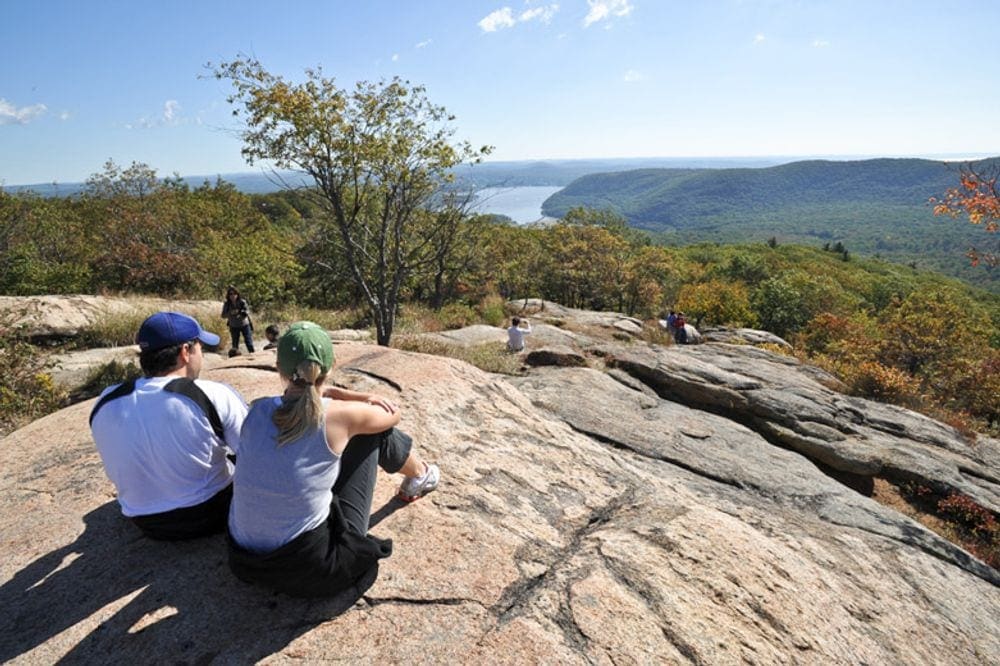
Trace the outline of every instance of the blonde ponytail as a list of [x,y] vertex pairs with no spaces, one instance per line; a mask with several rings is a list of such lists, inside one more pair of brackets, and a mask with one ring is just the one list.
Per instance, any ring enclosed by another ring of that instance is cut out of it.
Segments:
[[274,413],[272,419],[278,429],[278,445],[281,446],[298,439],[321,426],[324,415],[321,398],[320,389],[326,378],[326,374],[317,362],[306,360],[299,364],[294,375],[289,378],[291,385],[286,393],[284,402]]

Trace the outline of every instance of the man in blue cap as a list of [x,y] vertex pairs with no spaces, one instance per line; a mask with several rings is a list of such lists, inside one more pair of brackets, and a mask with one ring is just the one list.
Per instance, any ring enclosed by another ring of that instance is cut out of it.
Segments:
[[229,385],[198,379],[203,363],[203,345],[216,346],[220,337],[202,329],[197,320],[177,312],[158,312],[145,320],[136,335],[144,377],[107,388],[100,396],[90,416],[92,433],[108,477],[115,485],[121,510],[149,537],[164,540],[190,539],[222,531],[226,523],[232,492],[233,464],[229,456],[236,451],[240,430],[248,409],[242,397]]

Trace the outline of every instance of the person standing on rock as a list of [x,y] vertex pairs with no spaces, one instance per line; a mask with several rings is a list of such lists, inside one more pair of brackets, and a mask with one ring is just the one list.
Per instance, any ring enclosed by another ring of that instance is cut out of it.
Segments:
[[440,475],[438,466],[426,463],[412,453],[412,438],[397,429],[401,413],[389,400],[374,395],[322,386],[335,361],[329,334],[314,322],[297,322],[278,338],[277,368],[285,389],[283,394],[254,401],[242,432],[229,519],[229,564],[237,578],[295,596],[333,596],[345,590],[358,589],[375,577],[379,560],[391,555],[392,543],[367,534],[378,466],[389,474],[399,472],[405,476],[397,497],[404,501],[413,501],[436,489]]
[[252,333],[253,327],[249,312],[249,304],[234,286],[228,286],[223,306],[221,316],[227,319],[227,323],[231,336],[232,344],[229,354],[230,358],[239,354],[239,341],[242,334],[248,353],[255,353]]
[[203,345],[217,346],[220,337],[203,330],[195,319],[177,312],[159,312],[144,320],[135,338],[140,349],[139,361],[145,377],[109,387],[102,393],[90,415],[92,434],[107,475],[116,488],[121,510],[149,537],[162,540],[182,540],[216,533],[224,530],[232,493],[233,464],[227,456],[238,447],[240,429],[249,409],[240,394],[226,384],[198,379],[203,363]]
[[686,327],[687,325],[686,318],[683,312],[678,312],[674,320],[675,338],[675,342],[678,344],[688,344],[688,335]]
[[[524,336],[531,334],[532,330],[528,319],[521,319],[517,317],[513,317],[511,321],[511,326],[507,329],[508,337],[508,350],[512,352],[520,352],[524,350],[525,346]],[[525,328],[520,327],[523,324]]]

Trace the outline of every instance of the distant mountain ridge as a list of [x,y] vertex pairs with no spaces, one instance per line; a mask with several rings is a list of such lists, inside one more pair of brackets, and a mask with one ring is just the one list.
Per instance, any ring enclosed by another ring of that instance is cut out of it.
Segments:
[[[612,210],[624,216],[631,226],[662,234],[664,238],[681,244],[700,241],[741,242],[770,239],[814,245],[840,241],[853,252],[918,263],[926,267],[982,283],[984,268],[972,276],[962,254],[971,245],[984,247],[996,241],[971,224],[935,217],[927,199],[958,185],[958,165],[916,158],[882,158],[856,161],[809,160],[757,169],[648,169],[587,175],[576,180],[543,202],[543,214],[561,218],[572,206]],[[1000,166],[1000,157],[972,162],[979,170]],[[985,276],[986,283],[1000,286],[995,270]]]
[[[457,181],[476,187],[563,186],[586,174],[631,170],[643,168],[712,168],[765,167],[789,162],[795,158],[772,156],[770,157],[644,158],[495,161],[472,165],[463,165],[455,169]],[[197,187],[205,182],[214,183],[218,178],[231,183],[241,192],[253,194],[273,192],[281,189],[280,178],[289,179],[296,185],[305,178],[302,174],[290,171],[271,172],[262,171],[219,174],[182,176],[182,180],[190,186]],[[30,191],[44,196],[73,196],[82,192],[86,186],[85,182],[49,183],[3,186],[8,193]]]

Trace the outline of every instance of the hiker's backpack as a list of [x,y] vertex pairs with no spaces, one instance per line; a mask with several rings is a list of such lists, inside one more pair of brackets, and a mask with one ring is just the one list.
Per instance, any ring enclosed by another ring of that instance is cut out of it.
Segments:
[[[215,406],[204,392],[193,380],[186,378],[177,378],[165,385],[163,390],[186,396],[197,404],[206,416],[216,437],[224,443],[225,432],[221,419]],[[107,403],[130,394],[134,391],[136,380],[132,379],[123,383],[100,399],[94,407],[90,414],[89,421],[92,424],[94,418],[98,411]]]

